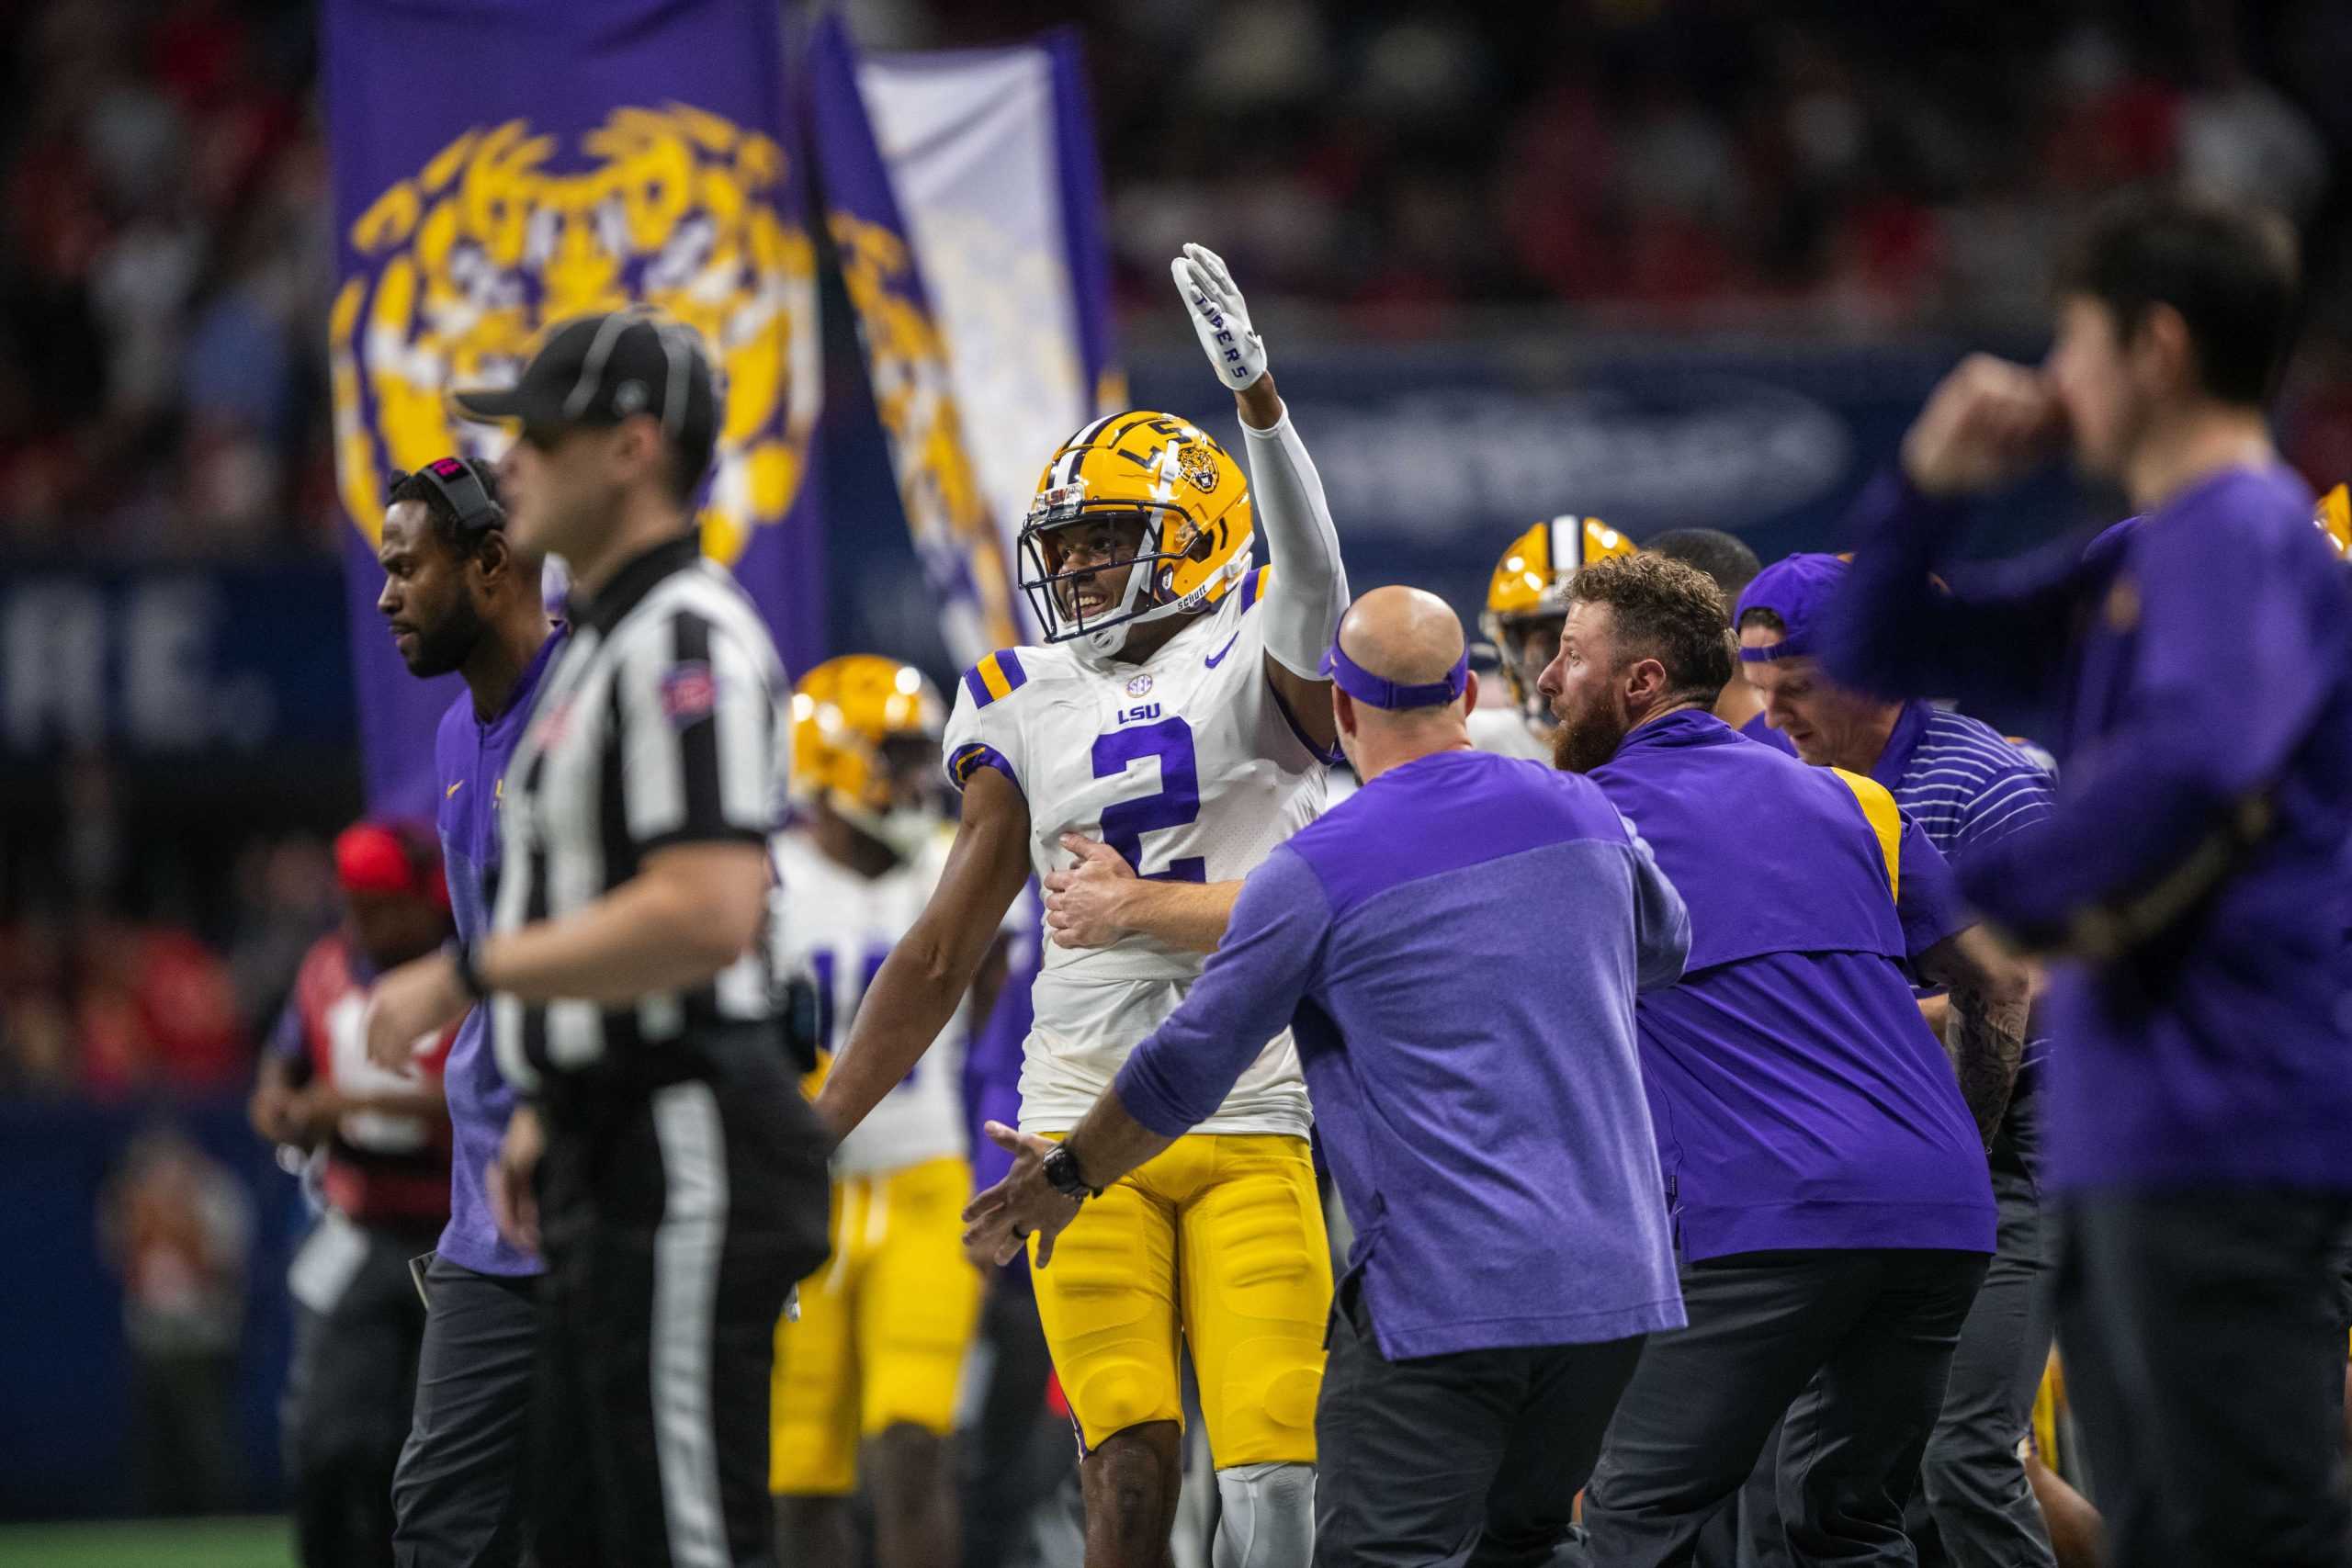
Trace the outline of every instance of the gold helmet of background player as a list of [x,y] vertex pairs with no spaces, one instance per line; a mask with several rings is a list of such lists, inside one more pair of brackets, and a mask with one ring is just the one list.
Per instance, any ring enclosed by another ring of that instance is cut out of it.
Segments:
[[905,858],[910,856],[942,824],[944,790],[939,758],[945,708],[939,692],[917,669],[871,654],[851,654],[829,660],[809,671],[796,685],[792,707],[791,797],[803,806],[820,797],[837,813]]
[[[1149,411],[1133,411],[1096,420],[1069,438],[1049,461],[1020,535],[1021,582],[1048,643],[1079,639],[1096,655],[1114,654],[1125,639],[1125,626],[1213,607],[1243,579],[1250,568],[1253,518],[1245,472],[1218,442],[1186,420]],[[1057,535],[1073,525],[1123,518],[1140,519],[1141,532],[1120,604],[1082,618],[1066,610],[1057,590],[1064,576]]]
[[1591,560],[1636,553],[1634,542],[1597,518],[1563,515],[1533,525],[1504,551],[1492,576],[1481,621],[1482,633],[1502,654],[1502,668],[1516,706],[1538,722],[1548,722],[1535,682],[1556,650],[1558,635],[1566,616],[1566,583],[1577,569]]
[[2339,558],[2352,558],[2352,485],[2339,483],[2320,499],[2315,511],[2314,521],[2332,544]]

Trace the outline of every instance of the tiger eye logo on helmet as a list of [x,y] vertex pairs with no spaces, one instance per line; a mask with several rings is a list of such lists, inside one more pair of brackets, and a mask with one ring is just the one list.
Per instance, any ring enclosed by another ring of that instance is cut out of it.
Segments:
[[1204,445],[1187,443],[1178,453],[1178,465],[1184,478],[1204,494],[1214,492],[1219,481],[1219,476],[1213,456]]

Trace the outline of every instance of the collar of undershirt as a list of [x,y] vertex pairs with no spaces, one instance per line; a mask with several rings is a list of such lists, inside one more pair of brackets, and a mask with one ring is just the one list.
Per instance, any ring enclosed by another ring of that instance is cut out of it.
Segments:
[[607,632],[662,581],[694,563],[701,555],[698,534],[691,532],[655,545],[625,563],[590,602],[571,604],[566,619],[577,626]]

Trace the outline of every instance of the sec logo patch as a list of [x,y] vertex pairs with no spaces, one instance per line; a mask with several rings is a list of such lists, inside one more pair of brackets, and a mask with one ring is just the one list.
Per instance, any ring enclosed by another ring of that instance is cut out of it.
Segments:
[[1148,694],[1153,688],[1153,677],[1147,672],[1136,675],[1128,681],[1125,686],[1126,694],[1138,697]]
[[665,673],[661,684],[661,697],[664,714],[673,727],[684,728],[711,714],[716,703],[716,681],[708,663],[696,660],[680,664]]

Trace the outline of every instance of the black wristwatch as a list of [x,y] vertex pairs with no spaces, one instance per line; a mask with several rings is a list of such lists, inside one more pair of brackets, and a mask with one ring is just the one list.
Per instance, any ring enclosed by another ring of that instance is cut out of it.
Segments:
[[1042,1160],[1042,1171],[1048,1183],[1062,1195],[1080,1201],[1101,1196],[1101,1189],[1089,1185],[1080,1173],[1075,1153],[1065,1144],[1058,1144]]
[[485,999],[486,992],[475,965],[473,945],[452,936],[445,944],[444,951],[450,958],[456,978],[461,989],[470,1000],[477,1002]]

